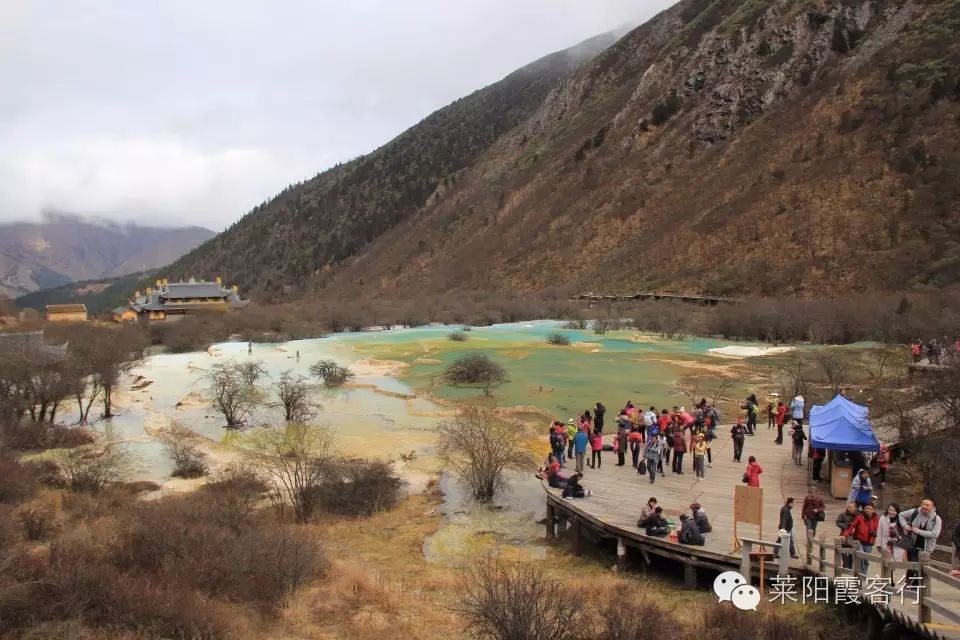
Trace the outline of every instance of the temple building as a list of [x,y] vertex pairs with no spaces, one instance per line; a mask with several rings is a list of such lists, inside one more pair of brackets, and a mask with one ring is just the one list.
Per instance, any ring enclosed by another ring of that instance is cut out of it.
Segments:
[[50,304],[46,306],[46,318],[48,322],[85,322],[89,319],[85,304]]
[[227,289],[222,286],[221,278],[217,277],[215,282],[202,282],[191,279],[186,282],[171,283],[166,279],[156,280],[156,288],[148,287],[142,295],[138,290],[129,303],[129,307],[136,313],[139,319],[153,321],[178,319],[186,315],[207,312],[223,312],[245,307],[250,302],[240,299],[237,286]]

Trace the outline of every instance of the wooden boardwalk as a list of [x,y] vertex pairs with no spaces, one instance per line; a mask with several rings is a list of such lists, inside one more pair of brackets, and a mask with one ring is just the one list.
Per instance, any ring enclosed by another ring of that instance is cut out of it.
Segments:
[[[791,496],[797,501],[793,509],[796,533],[802,533],[801,505],[808,488],[806,467],[798,468],[792,464],[788,437],[785,432],[783,445],[774,445],[775,431],[762,426],[753,437],[747,436],[741,463],[734,463],[732,441],[729,437],[729,427],[718,429],[718,438],[712,446],[713,467],[705,470],[705,478],[698,481],[694,473],[691,453],[684,456],[684,475],[673,474],[665,465],[665,477],[657,476],[655,484],[650,484],[648,476],[640,476],[632,466],[629,451],[625,467],[616,467],[616,453],[604,452],[601,470],[585,469],[583,485],[593,491],[592,497],[568,502],[599,520],[641,533],[636,524],[641,509],[649,497],[656,497],[668,518],[674,520],[694,502],[699,502],[707,512],[713,529],[707,537],[704,549],[712,556],[729,556],[723,560],[739,566],[739,555],[730,555],[734,537],[732,517],[735,486],[739,485],[749,456],[754,455],[763,469],[760,485],[764,492],[763,532],[753,525],[737,525],[740,536],[775,538],[779,519],[779,511],[786,497]],[[827,519],[821,526],[831,538],[838,531],[832,522],[845,506],[844,501],[827,498],[825,483],[820,489],[827,508]],[[573,469],[572,460],[563,470],[569,474]],[[606,434],[604,440],[612,443],[613,434]],[[560,496],[559,490],[551,490],[555,495]]]
[[721,303],[735,303],[742,302],[742,299],[722,296],[716,296],[705,294],[687,294],[664,292],[653,292],[648,291],[623,294],[595,294],[591,292],[580,293],[572,297],[573,300],[581,300],[593,302],[612,302],[634,300],[668,300],[710,305]]
[[[562,531],[570,526],[576,552],[581,544],[585,526],[596,536],[616,539],[623,545],[638,548],[646,558],[650,552],[684,564],[688,583],[695,583],[696,567],[722,571],[741,569],[743,552],[734,548],[733,505],[735,487],[739,485],[749,456],[755,456],[763,469],[760,485],[763,490],[763,531],[754,525],[738,524],[737,532],[740,537],[773,541],[777,539],[779,512],[787,497],[793,497],[794,538],[799,558],[790,560],[788,570],[793,574],[822,574],[820,545],[808,545],[801,512],[803,499],[809,488],[807,465],[797,468],[790,457],[791,447],[786,432],[783,445],[774,444],[776,430],[762,425],[751,438],[747,436],[741,463],[734,463],[729,427],[718,429],[718,438],[712,446],[713,467],[705,470],[705,478],[698,481],[692,469],[692,454],[684,455],[684,475],[673,474],[665,464],[665,477],[658,475],[653,485],[647,476],[640,476],[632,466],[628,450],[624,467],[616,466],[617,456],[612,452],[603,452],[603,463],[600,469],[585,468],[583,485],[594,493],[585,499],[562,499],[559,490],[547,488],[548,536],[553,532],[552,523],[558,519]],[[662,537],[648,537],[636,525],[641,508],[650,497],[656,497],[667,518],[679,523],[678,516],[698,501],[707,512],[713,529],[703,547],[679,544]],[[944,613],[933,610],[924,634],[960,639],[960,627],[956,621],[960,611],[960,581],[947,579],[932,587],[939,605],[950,610]],[[826,508],[826,520],[819,525],[816,537],[827,549],[840,533],[833,520],[845,509],[845,499],[831,499],[827,483],[818,483]],[[918,608],[908,604],[889,607],[883,614],[919,630]],[[777,565],[773,561],[766,563],[767,576],[776,575]],[[574,463],[570,460],[563,471],[572,473]],[[604,441],[611,444],[614,434],[606,434]],[[625,560],[625,547],[617,552]],[[767,548],[774,553],[778,552],[771,543]],[[752,563],[754,576],[758,564]]]

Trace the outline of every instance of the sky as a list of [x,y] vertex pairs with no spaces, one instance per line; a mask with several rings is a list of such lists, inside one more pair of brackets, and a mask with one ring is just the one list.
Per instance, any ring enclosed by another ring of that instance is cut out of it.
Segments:
[[433,111],[545,55],[625,24],[639,24],[671,4],[672,0],[290,0],[159,0],[151,2],[99,0],[11,0],[0,6],[0,222],[38,219],[50,211],[163,226],[198,224],[219,231],[291,183],[377,148]]

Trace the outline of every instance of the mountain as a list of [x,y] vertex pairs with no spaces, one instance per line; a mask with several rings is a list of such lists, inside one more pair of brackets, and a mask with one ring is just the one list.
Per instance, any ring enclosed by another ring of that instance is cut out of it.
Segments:
[[19,222],[0,224],[0,295],[15,296],[76,281],[110,278],[152,269],[168,263],[216,235],[213,231],[200,227],[164,228],[94,221],[67,215],[49,215],[40,223]]
[[818,295],[947,285],[960,280],[960,43],[960,1],[951,0],[683,0],[596,54],[603,42],[545,58],[437,112],[375,152],[325,172],[259,206],[224,233],[180,259],[169,269],[171,277],[217,273],[266,298],[287,285],[303,296],[402,296],[466,290],[527,292],[555,288],[612,292],[649,288],[696,292]]

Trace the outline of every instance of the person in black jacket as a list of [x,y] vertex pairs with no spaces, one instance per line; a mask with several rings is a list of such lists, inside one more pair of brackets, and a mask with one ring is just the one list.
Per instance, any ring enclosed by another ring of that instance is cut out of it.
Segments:
[[794,497],[788,497],[783,507],[781,507],[779,521],[778,529],[783,530],[790,534],[789,545],[789,550],[791,558],[798,558],[796,551],[792,529],[793,529],[793,518],[791,510],[794,502]]
[[669,533],[668,523],[662,514],[662,507],[657,506],[654,510],[647,518],[640,522],[638,522],[638,526],[645,529],[646,534],[652,536],[663,536]]
[[595,404],[594,425],[594,429],[601,432],[603,431],[604,421],[604,417],[606,410],[605,406],[602,403],[598,402]]
[[694,520],[685,514],[680,514],[681,528],[678,537],[679,543],[702,546],[705,544],[705,538],[698,528]]
[[701,534],[705,534],[712,531],[712,527],[709,522],[707,513],[699,503],[694,503],[690,505],[691,512],[691,516]]

